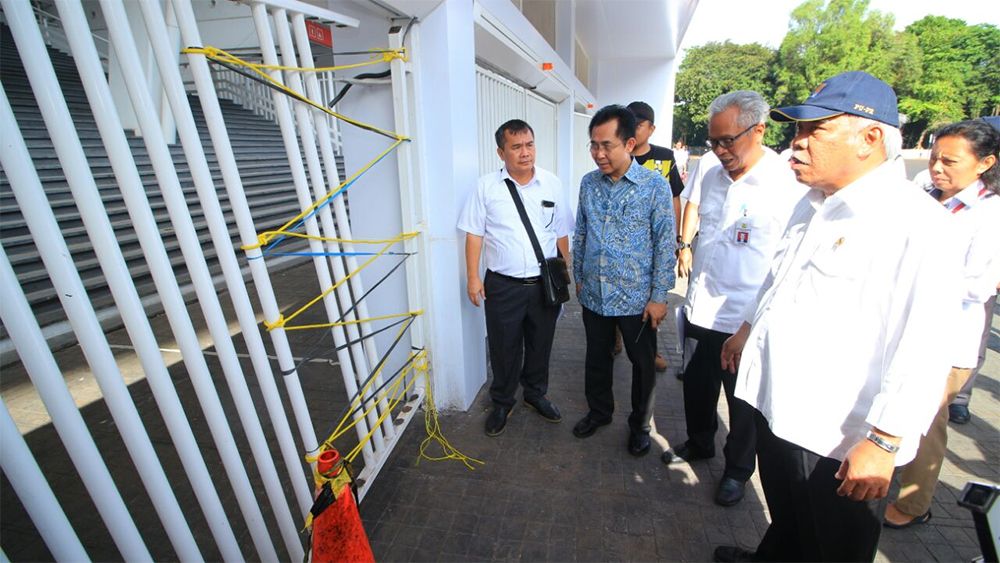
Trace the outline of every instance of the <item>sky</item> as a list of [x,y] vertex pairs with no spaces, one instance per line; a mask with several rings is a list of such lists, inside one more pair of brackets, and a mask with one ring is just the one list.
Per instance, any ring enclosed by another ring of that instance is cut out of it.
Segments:
[[[681,45],[682,49],[702,45],[710,41],[729,41],[739,44],[757,42],[773,48],[778,48],[787,30],[789,15],[804,0],[768,0],[764,2],[740,0],[700,0]],[[868,8],[895,15],[895,30],[902,30],[909,24],[927,15],[940,15],[961,19],[970,24],[989,23],[1000,26],[1000,10],[993,0],[872,0]]]

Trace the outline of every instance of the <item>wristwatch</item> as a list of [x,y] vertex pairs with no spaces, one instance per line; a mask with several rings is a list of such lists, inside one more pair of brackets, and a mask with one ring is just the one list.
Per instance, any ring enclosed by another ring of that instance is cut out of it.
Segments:
[[871,430],[866,433],[866,438],[880,448],[893,455],[899,451],[899,446],[892,443],[886,440]]
[[691,249],[692,245],[689,243],[678,240],[676,247],[678,252],[685,249]]

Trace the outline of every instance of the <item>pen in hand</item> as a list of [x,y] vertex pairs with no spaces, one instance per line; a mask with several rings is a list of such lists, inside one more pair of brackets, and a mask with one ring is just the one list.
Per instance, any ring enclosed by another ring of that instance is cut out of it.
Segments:
[[637,336],[634,343],[638,344],[644,329],[645,329],[649,321],[648,318],[647,319],[643,321],[639,331],[638,330]]

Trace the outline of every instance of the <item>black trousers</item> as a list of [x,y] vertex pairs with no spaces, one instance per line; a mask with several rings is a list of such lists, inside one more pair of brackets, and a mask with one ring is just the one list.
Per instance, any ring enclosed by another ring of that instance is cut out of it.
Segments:
[[487,271],[484,281],[486,323],[493,378],[490,388],[490,396],[495,405],[510,408],[516,403],[514,396],[519,382],[523,388],[524,399],[542,398],[547,392],[550,354],[560,307],[549,307],[544,304],[541,284],[526,285]]
[[583,316],[587,345],[585,364],[585,392],[591,417],[601,421],[610,421],[614,411],[613,377],[615,326],[622,332],[624,349],[632,365],[632,378],[631,395],[632,411],[628,421],[631,431],[639,433],[649,433],[654,398],[656,334],[648,322],[643,323],[641,315],[613,317],[600,315],[583,306]]
[[687,446],[695,452],[707,456],[715,455],[715,435],[719,426],[717,407],[721,386],[724,390],[729,409],[729,433],[723,450],[726,462],[724,476],[745,482],[751,477],[755,468],[756,431],[754,417],[755,409],[744,401],[733,396],[737,376],[721,368],[721,348],[730,334],[705,328],[685,322],[686,336],[697,340],[697,344],[683,377],[683,395],[688,439]]
[[820,456],[775,436],[763,415],[755,410],[758,459],[762,484],[772,521],[757,549],[757,559],[763,561],[872,561],[876,554],[887,498],[867,502],[855,501],[835,494],[841,482],[834,477],[841,461]]

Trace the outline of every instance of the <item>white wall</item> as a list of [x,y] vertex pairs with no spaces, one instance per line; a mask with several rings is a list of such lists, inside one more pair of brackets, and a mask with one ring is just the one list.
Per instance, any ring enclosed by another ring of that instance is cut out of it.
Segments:
[[592,82],[599,106],[618,104],[624,105],[637,100],[646,102],[653,107],[656,114],[656,130],[651,140],[656,145],[671,146],[673,105],[673,68],[675,59],[660,58],[656,59],[604,59],[592,63]]

